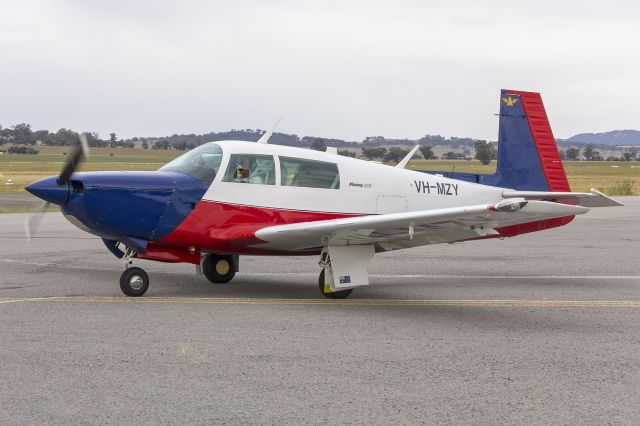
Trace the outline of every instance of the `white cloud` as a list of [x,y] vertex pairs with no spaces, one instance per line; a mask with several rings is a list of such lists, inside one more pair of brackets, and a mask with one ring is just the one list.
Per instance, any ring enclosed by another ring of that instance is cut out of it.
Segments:
[[2,4],[4,19],[0,26],[0,94],[0,122],[4,126],[26,121],[38,128],[68,127],[129,136],[264,127],[283,115],[282,131],[358,140],[366,136],[419,137],[425,133],[490,138],[497,137],[496,112],[499,88],[542,91],[556,136],[565,137],[580,132],[639,127],[636,101],[640,96],[640,59],[634,54],[640,41],[640,7],[634,2],[553,2],[549,1],[439,2],[407,1],[392,2],[304,1],[165,2],[157,1],[95,2],[25,1]]

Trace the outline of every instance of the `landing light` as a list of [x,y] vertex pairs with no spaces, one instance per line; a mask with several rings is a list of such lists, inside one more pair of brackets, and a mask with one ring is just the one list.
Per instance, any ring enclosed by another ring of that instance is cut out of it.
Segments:
[[522,198],[518,200],[504,200],[495,205],[491,206],[490,210],[502,212],[514,212],[519,210],[523,208],[528,202]]

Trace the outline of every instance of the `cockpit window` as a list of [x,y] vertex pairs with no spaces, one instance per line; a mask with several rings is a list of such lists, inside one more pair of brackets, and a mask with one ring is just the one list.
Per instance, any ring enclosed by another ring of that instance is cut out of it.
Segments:
[[178,171],[186,173],[198,179],[213,181],[220,167],[222,159],[222,149],[218,144],[208,143],[200,146],[189,151],[168,163],[159,169],[161,171]]

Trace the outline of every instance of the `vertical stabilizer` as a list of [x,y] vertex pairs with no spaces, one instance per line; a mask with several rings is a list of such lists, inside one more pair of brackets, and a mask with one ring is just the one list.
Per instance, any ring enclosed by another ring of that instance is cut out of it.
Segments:
[[496,174],[500,175],[501,186],[510,187],[522,190],[559,191],[570,191],[569,186],[556,144],[541,97],[539,93],[508,90],[501,90],[498,148],[498,162]]
[[539,93],[510,90],[502,90],[500,97],[499,129],[496,173],[490,175],[482,174],[435,172],[448,177],[489,185],[519,190],[565,192],[570,190],[566,176],[541,97]]

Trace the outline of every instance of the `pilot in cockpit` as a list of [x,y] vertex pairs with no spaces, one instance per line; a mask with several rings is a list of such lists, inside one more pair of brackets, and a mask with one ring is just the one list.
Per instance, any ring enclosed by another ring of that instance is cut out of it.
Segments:
[[263,184],[263,178],[259,170],[256,170],[256,162],[254,158],[249,156],[245,156],[240,158],[237,164],[237,168],[235,181],[238,182],[259,184]]

